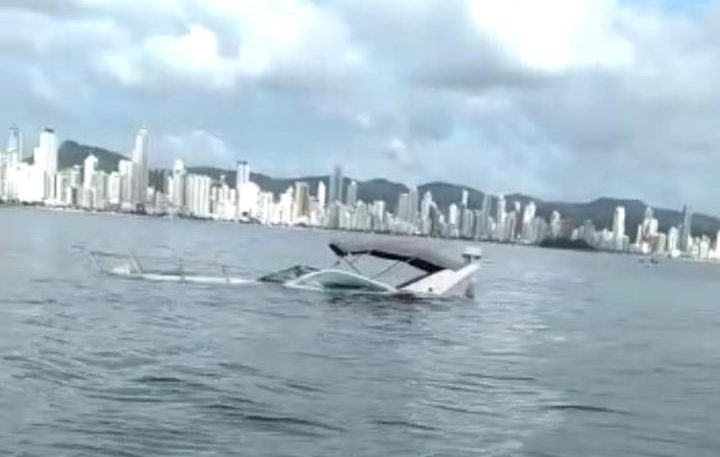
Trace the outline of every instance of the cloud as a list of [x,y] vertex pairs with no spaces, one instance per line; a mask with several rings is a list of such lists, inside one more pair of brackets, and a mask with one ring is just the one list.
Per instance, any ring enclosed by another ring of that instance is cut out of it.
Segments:
[[177,134],[164,134],[154,141],[153,149],[166,155],[182,159],[189,166],[195,166],[206,165],[211,166],[226,167],[234,161],[235,157],[229,146],[220,138],[213,133],[202,130],[196,130]]
[[169,164],[176,155],[191,163],[232,166],[237,157],[250,159],[255,169],[278,174],[326,173],[336,162],[344,165],[348,174],[360,177],[382,176],[414,182],[435,179],[461,182],[492,191],[520,191],[550,198],[585,199],[607,194],[644,198],[659,204],[678,206],[685,201],[720,214],[712,192],[720,162],[717,120],[720,116],[720,0],[689,9],[670,7],[656,1],[631,2],[616,0],[395,0],[159,0],[145,3],[114,0],[5,0],[0,7],[0,96],[3,100],[0,123],[21,125],[29,132],[46,124],[55,126],[64,137],[125,151],[138,125],[145,123],[154,134],[153,162]]
[[223,0],[213,0],[209,2],[186,2],[198,13],[191,22],[178,29],[173,27],[165,33],[152,33],[139,40],[130,40],[117,46],[103,57],[101,67],[125,86],[155,89],[162,87],[182,88],[186,90],[207,89],[233,90],[244,83],[257,83],[283,90],[304,90],[339,84],[351,73],[362,66],[362,57],[350,45],[344,25],[309,2],[296,0],[269,2],[254,0],[239,2]]

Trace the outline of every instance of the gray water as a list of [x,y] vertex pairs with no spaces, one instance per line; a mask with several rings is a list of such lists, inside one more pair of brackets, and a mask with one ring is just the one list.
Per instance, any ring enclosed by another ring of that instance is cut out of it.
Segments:
[[[328,264],[332,255],[325,245],[334,233],[107,215],[71,214],[28,209],[0,208],[0,456],[463,456],[467,455],[520,456],[720,455],[720,267],[671,261],[648,267],[631,257],[488,245],[475,300],[423,302],[338,297],[259,286],[233,288],[147,283],[103,277],[97,274],[83,252],[92,249],[156,256],[175,254],[196,262],[226,263],[248,277],[293,263]],[[439,247],[452,254],[462,249],[462,243],[442,242]]]

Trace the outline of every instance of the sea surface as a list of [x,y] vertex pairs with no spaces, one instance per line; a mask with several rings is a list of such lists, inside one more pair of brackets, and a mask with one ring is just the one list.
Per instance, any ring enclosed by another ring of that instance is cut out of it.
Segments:
[[[0,208],[0,456],[477,456],[720,456],[720,267],[678,261],[647,265],[630,256],[580,253],[486,244],[475,299],[423,301],[350,298],[264,286],[233,287],[150,283],[101,276],[87,256],[88,250],[131,252],[143,257],[182,256],[186,265],[222,264],[248,278],[296,263],[326,266],[334,259],[325,244],[338,233],[100,214],[65,213],[34,209]],[[437,248],[456,255],[466,243],[435,242]]]

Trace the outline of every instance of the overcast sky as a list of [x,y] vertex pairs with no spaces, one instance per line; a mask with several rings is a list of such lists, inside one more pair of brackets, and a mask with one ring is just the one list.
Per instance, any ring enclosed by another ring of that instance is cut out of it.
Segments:
[[54,126],[61,137],[128,153],[138,126],[147,125],[153,137],[152,165],[169,165],[175,156],[189,163],[231,167],[238,158],[248,159],[255,170],[282,176],[328,173],[335,162],[358,179],[380,176],[412,183],[444,179],[495,192],[519,191],[545,198],[584,200],[602,195],[641,198],[655,204],[676,207],[687,201],[704,210],[720,215],[720,1],[501,0],[0,0],[0,124],[21,126],[30,144],[41,126]]

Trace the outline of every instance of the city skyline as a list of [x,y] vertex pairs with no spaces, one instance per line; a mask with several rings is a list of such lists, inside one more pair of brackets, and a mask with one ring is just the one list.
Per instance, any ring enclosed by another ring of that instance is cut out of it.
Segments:
[[422,199],[417,185],[399,193],[394,208],[385,200],[364,201],[358,198],[358,182],[344,178],[342,166],[336,164],[327,178],[329,193],[321,180],[313,190],[307,181],[298,180],[279,193],[270,192],[253,181],[250,162],[243,160],[237,162],[234,187],[223,174],[219,179],[187,169],[181,159],[177,159],[171,171],[163,170],[150,187],[148,160],[151,153],[150,133],[144,126],[137,132],[130,160],[120,159],[116,170],[108,172],[98,169],[98,158],[91,152],[84,157],[83,164],[59,169],[59,142],[55,129],[45,128],[40,132],[31,163],[23,160],[20,153],[23,135],[15,126],[10,131],[7,147],[0,154],[0,201],[101,211],[116,211],[149,214],[174,215],[202,219],[260,223],[264,225],[306,226],[345,230],[527,244],[542,244],[550,240],[568,240],[606,251],[675,257],[688,257],[700,260],[720,260],[720,229],[713,240],[704,234],[696,237],[693,232],[693,210],[686,205],[683,209],[681,222],[664,233],[659,231],[660,223],[651,207],[647,206],[633,242],[626,221],[626,208],[621,205],[615,206],[610,226],[596,227],[592,220],[578,221],[564,217],[556,208],[546,217],[539,215],[534,200],[506,199],[504,195],[484,194],[482,206],[470,206],[469,189],[463,189],[457,199],[445,208],[436,203],[430,190],[423,191]]
[[[326,169],[316,173],[299,173],[295,175],[281,176],[273,175],[273,179],[300,179],[315,178],[319,176],[328,176],[328,182],[326,190],[329,202],[333,192],[332,187],[338,179],[348,183],[352,181],[363,183],[379,179],[402,184],[410,190],[413,185],[397,180],[396,177],[381,174],[368,176],[365,180],[343,176],[342,167],[339,171],[340,176],[336,176],[338,165],[333,165],[333,172],[329,175],[323,173]],[[166,164],[153,166],[147,165],[152,162],[152,157],[143,165],[149,171],[172,170],[180,160],[185,168],[207,168],[223,173],[238,173],[242,164],[246,169],[240,173],[246,176],[245,181],[249,180],[249,168],[247,159],[236,160],[237,170],[227,164],[209,165],[201,160],[196,160],[190,163],[182,159],[175,158]],[[148,135],[148,128],[142,124],[134,141],[128,152],[124,153],[103,146],[91,145],[71,139],[58,140],[57,148],[67,142],[75,144],[80,147],[120,156],[129,162],[133,162],[132,158],[137,150],[141,135]],[[585,203],[600,199],[643,202],[644,200],[634,194],[626,195],[617,195],[602,193],[590,196],[584,200],[560,199],[550,199],[541,194],[532,193],[532,199],[549,203],[556,202],[563,204],[570,203]],[[479,190],[478,186],[470,183],[459,183],[451,179],[446,180],[434,180],[417,183],[416,187],[430,183],[445,183],[482,193],[488,193],[492,195],[516,195],[526,199],[531,193],[524,189],[514,188],[509,188],[504,191],[488,189]],[[38,148],[42,149],[40,145],[36,146],[24,140],[23,130],[13,125],[9,129],[10,135],[6,150],[10,149],[13,138],[17,137],[16,142],[21,146],[17,149],[25,153],[20,156],[20,160],[27,160],[34,159],[35,153]],[[698,212],[713,218],[720,219],[720,212],[704,211]],[[57,132],[53,127],[43,127],[39,129],[40,141],[46,131]],[[668,208],[668,206],[660,204],[655,207]],[[345,202],[345,195],[341,195],[341,200]],[[264,175],[271,176],[268,172],[262,171]],[[694,212],[699,207],[693,205]],[[687,206],[684,202],[681,207]]]

